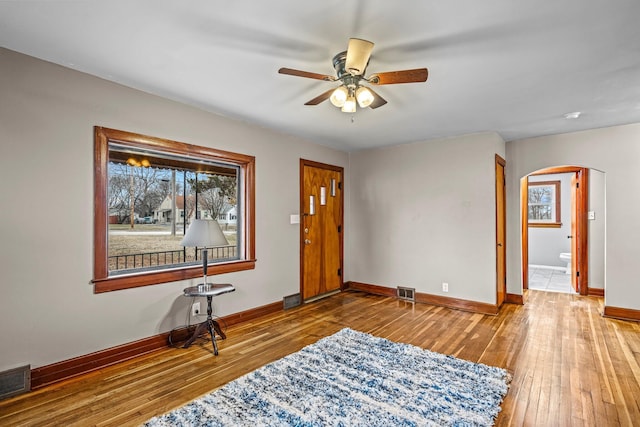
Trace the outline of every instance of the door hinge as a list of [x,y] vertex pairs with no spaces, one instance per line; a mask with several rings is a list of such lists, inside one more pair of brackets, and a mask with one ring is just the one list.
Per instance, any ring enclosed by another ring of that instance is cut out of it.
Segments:
[[576,188],[579,188],[579,184],[578,181],[576,184]]
[[341,271],[340,267],[337,271],[337,275],[340,276],[341,276]]
[[340,233],[342,228],[341,225],[338,225],[337,230],[338,233]]
[[338,182],[338,189],[342,190],[342,183],[340,182]]
[[578,270],[576,273],[576,277],[579,277],[580,276],[580,272]]

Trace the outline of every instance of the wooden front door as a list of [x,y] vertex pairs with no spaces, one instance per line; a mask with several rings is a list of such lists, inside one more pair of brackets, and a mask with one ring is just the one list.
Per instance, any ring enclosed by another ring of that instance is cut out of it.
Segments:
[[496,154],[496,160],[495,164],[496,170],[495,176],[496,182],[496,265],[497,306],[500,307],[505,300],[507,291],[506,290],[506,217],[505,169],[506,161]]
[[343,213],[343,203],[342,182],[343,168],[305,160],[301,160],[301,268],[301,293],[303,301],[338,290],[342,289]]

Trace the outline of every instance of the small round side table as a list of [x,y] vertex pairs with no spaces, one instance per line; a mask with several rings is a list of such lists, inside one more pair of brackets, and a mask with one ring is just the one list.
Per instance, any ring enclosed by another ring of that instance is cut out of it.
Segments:
[[214,355],[218,356],[218,349],[216,339],[216,332],[222,339],[226,339],[226,335],[222,330],[218,322],[212,318],[212,298],[215,296],[235,291],[235,287],[230,284],[206,284],[185,288],[183,292],[185,296],[192,297],[200,297],[205,296],[207,299],[207,319],[196,327],[193,335],[184,343],[183,348],[188,348],[195,340],[199,335],[207,331],[210,333],[214,350]]

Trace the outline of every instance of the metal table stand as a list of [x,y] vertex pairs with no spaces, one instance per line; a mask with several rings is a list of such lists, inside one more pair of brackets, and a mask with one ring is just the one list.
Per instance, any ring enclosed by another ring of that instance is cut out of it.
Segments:
[[190,297],[200,297],[205,296],[207,299],[207,319],[196,327],[195,331],[191,337],[184,343],[183,348],[188,348],[195,340],[199,336],[207,331],[210,333],[214,350],[214,355],[218,356],[218,349],[216,339],[216,332],[222,339],[226,339],[226,335],[222,330],[218,322],[212,318],[212,298],[215,296],[235,291],[235,287],[230,284],[207,284],[190,287],[184,289],[184,295]]

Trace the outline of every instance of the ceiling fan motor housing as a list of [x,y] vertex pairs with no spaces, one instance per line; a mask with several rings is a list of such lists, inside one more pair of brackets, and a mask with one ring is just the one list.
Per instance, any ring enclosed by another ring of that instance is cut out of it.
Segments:
[[346,71],[345,67],[347,52],[346,50],[335,55],[333,59],[333,66],[336,71],[338,80],[339,80],[347,87],[353,89],[357,88],[361,79],[364,77],[360,74],[353,75],[347,71]]

